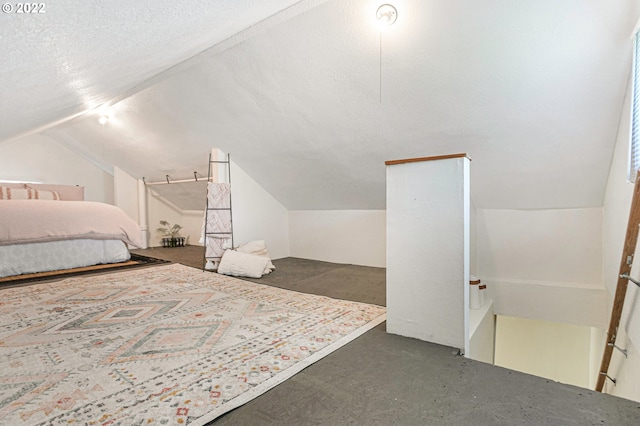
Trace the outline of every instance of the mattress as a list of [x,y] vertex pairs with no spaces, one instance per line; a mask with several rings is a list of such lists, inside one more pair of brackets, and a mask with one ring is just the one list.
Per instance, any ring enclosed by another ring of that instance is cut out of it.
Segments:
[[72,240],[41,242],[0,246],[0,277],[55,270],[74,268],[101,264],[123,262],[130,259],[130,254],[125,242],[118,240],[73,239]]

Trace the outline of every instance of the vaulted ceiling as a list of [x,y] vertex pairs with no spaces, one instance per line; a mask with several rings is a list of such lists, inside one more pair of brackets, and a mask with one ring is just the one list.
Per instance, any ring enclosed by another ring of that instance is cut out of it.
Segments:
[[[3,14],[0,18],[0,121],[0,144],[33,133],[43,133],[108,170],[115,165],[135,176],[162,180],[167,173],[176,179],[192,177],[194,171],[205,173],[208,152],[215,147],[231,154],[233,160],[289,209],[385,209],[385,160],[465,152],[472,158],[472,197],[479,208],[557,208],[601,206],[631,66],[631,34],[640,10],[635,0],[534,0],[397,0],[398,21],[382,34],[375,25],[375,11],[382,1],[360,0],[275,0],[269,1],[221,0],[188,4],[163,0],[92,2],[68,0],[46,3],[46,14]],[[102,126],[96,118],[106,112],[111,120]]]

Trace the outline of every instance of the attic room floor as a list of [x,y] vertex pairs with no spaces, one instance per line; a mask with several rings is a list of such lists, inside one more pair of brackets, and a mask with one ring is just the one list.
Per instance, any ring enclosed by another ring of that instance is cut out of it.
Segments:
[[[383,323],[259,397],[215,420],[208,425],[512,425],[640,425],[640,403],[619,398],[482,363],[458,356],[452,348],[386,333]],[[274,260],[277,271],[260,279],[251,281],[292,290],[381,305],[385,304],[385,269],[328,263],[295,258]],[[202,267],[203,247],[188,246],[183,248],[156,248],[133,251],[143,255],[165,259],[196,267]]]

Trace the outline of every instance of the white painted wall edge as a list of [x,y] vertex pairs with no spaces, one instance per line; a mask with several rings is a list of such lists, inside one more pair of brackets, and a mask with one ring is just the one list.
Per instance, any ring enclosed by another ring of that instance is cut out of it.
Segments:
[[114,167],[113,173],[114,179],[114,199],[115,205],[123,210],[128,216],[139,224],[141,237],[141,244],[140,248],[148,248],[149,244],[146,199],[145,189],[143,183],[130,175],[118,167]]
[[493,282],[515,284],[520,284],[532,286],[560,288],[568,288],[592,290],[606,290],[603,284],[576,283],[568,282],[533,280],[529,280],[514,278],[482,277],[482,282],[486,284],[489,281]]
[[469,350],[465,355],[468,358],[492,364],[494,363],[495,347],[495,314],[492,301],[488,301],[479,309],[470,309],[470,327]]
[[484,305],[479,308],[481,309],[469,309],[469,335],[471,340],[476,332],[480,324],[484,319],[489,312],[491,312],[491,315],[494,315],[493,302],[492,300],[487,300]]
[[141,248],[145,249],[149,247],[149,239],[148,216],[147,195],[145,186],[142,180],[137,180],[138,210],[138,222],[140,226],[142,242]]
[[469,285],[470,281],[471,259],[471,243],[476,240],[471,237],[471,216],[472,216],[470,168],[470,160],[466,158],[462,160],[463,170],[463,240],[463,296],[464,346],[464,354],[470,353],[470,342],[472,334],[470,330],[470,290]]
[[494,301],[494,307],[496,314],[522,318],[534,319],[595,327],[603,329],[607,328],[609,319],[609,313],[607,309],[607,293],[605,289],[591,288],[580,288],[553,286],[543,286],[518,282],[494,281],[482,278],[483,283],[487,285],[487,296]]

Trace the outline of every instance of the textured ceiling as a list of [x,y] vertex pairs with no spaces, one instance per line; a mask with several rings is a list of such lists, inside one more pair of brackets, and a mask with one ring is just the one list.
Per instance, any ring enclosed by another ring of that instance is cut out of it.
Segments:
[[262,1],[252,0],[209,0],[205,2],[187,2],[163,0],[110,0],[106,2],[97,2],[77,0],[57,0],[53,2],[33,3],[43,5],[40,13],[18,13],[17,3],[11,2],[13,12],[0,14],[0,82],[0,120],[0,141],[67,119],[138,91],[148,79],[262,21],[296,3],[315,5],[319,1],[277,0]]
[[[349,0],[303,2],[248,30],[238,31],[278,10],[265,10],[264,3],[282,8],[293,2],[211,2],[200,14],[181,13],[172,22],[170,2],[148,2],[149,8],[164,4],[158,27],[117,13],[107,25],[97,9],[81,23],[86,28],[98,26],[103,32],[57,29],[47,24],[40,30],[46,40],[66,39],[67,47],[52,41],[41,62],[38,53],[12,53],[13,62],[35,69],[20,90],[1,88],[2,139],[85,111],[82,106],[110,99],[122,99],[110,108],[111,121],[102,127],[90,113],[45,130],[48,135],[107,169],[115,164],[138,178],[163,179],[166,173],[178,179],[192,176],[194,169],[205,174],[207,154],[214,146],[232,154],[232,159],[289,209],[380,209],[385,207],[385,160],[463,152],[472,158],[472,197],[480,208],[559,208],[601,206],[630,69],[630,35],[639,11],[635,1],[569,0],[514,1],[510,0],[397,0],[398,22],[380,36],[373,23],[374,10],[381,2]],[[2,27],[2,49],[8,49],[4,37],[20,38]],[[141,14],[145,3],[121,3]],[[208,22],[227,22],[227,33]],[[54,67],[56,80],[47,80],[48,67]],[[3,66],[2,78],[14,75]],[[214,46],[189,59],[183,60],[208,46]],[[94,53],[97,47],[111,62]],[[37,17],[30,17],[31,25],[38,27]],[[224,11],[233,26],[219,16]],[[180,60],[176,67],[157,74]]]

